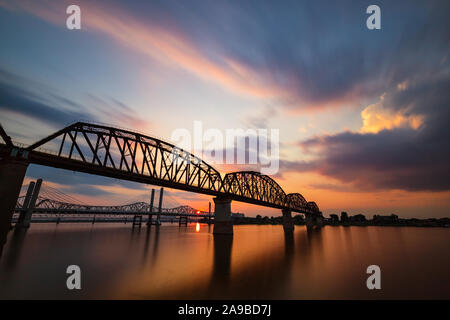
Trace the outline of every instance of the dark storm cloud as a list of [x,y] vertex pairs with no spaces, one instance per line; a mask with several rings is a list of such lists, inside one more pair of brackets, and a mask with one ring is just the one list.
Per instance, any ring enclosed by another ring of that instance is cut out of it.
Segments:
[[[93,121],[98,121],[98,118],[85,107],[78,103],[53,92],[50,88],[7,71],[0,70],[0,111],[11,111],[25,115],[56,127],[61,127],[71,122],[82,120]],[[79,194],[95,196],[100,196],[108,194],[108,192],[88,185],[119,185],[127,189],[145,190],[145,185],[109,178],[34,165],[31,165],[27,172],[28,176],[35,178],[44,178],[44,180],[65,185],[72,185],[71,190]],[[89,93],[87,96],[94,102],[96,107],[94,111],[103,116],[112,114],[124,124],[136,123],[145,121],[136,117],[133,110],[125,104],[113,98],[104,100]],[[114,119],[110,115],[109,119]]]
[[170,29],[176,29],[193,43],[211,60],[226,65],[225,59],[229,59],[247,67],[255,73],[261,82],[288,90],[286,96],[280,97],[288,105],[302,108],[320,106],[337,100],[366,97],[373,98],[401,82],[415,75],[439,70],[441,61],[449,52],[450,25],[448,17],[450,6],[449,1],[378,1],[382,14],[382,29],[374,31],[366,29],[366,8],[372,3],[349,1],[234,1],[221,2],[196,0],[188,4],[177,1],[152,2],[138,7],[146,16],[150,10],[157,23]]
[[[34,83],[17,76],[6,71],[0,70],[0,110],[12,111],[29,116],[50,124],[60,126],[72,121],[80,119],[85,119],[93,117],[88,112],[84,112],[82,107],[76,103],[60,96],[48,93],[42,91],[42,87]],[[80,111],[71,110],[62,106],[69,105]]]
[[27,171],[27,176],[37,179],[38,178],[42,178],[46,181],[50,181],[56,183],[64,185],[71,185],[74,191],[79,194],[95,196],[99,196],[108,194],[108,192],[91,186],[94,185],[100,185],[107,186],[118,185],[128,189],[139,190],[146,190],[146,185],[134,182],[123,180],[99,176],[78,172],[73,172],[68,170],[58,169],[37,165],[30,165]]
[[406,128],[400,128],[367,134],[359,133],[345,132],[334,135],[318,136],[301,142],[300,145],[305,152],[317,156],[316,160],[305,162],[282,162],[280,166],[283,172],[290,171],[314,171],[326,176],[334,178],[364,190],[383,189],[398,189],[412,191],[444,191],[450,189],[450,131],[448,123],[450,116],[450,75],[440,76],[435,79],[425,78],[420,82],[411,84],[408,89],[399,91],[395,89],[387,94],[384,103],[384,107],[393,110],[407,110],[411,114],[420,114],[424,116],[424,124],[417,130]]
[[89,101],[85,106],[80,103],[53,92],[52,89],[40,84],[9,72],[0,69],[0,110],[11,111],[25,115],[59,128],[70,123],[77,121],[91,121],[100,122],[100,120],[106,123],[109,121],[115,122],[132,127],[143,127],[148,125],[148,121],[137,116],[134,110],[124,103],[114,98],[103,98],[89,93],[85,94]]

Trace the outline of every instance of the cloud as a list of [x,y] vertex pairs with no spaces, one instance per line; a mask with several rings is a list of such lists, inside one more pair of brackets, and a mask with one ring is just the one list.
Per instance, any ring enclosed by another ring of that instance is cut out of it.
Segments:
[[[236,94],[275,101],[280,105],[297,110],[313,110],[319,108],[352,105],[361,106],[361,99],[374,98],[396,85],[418,74],[439,70],[441,63],[447,55],[450,25],[447,15],[449,5],[446,0],[429,3],[410,1],[382,1],[383,15],[382,29],[376,32],[367,30],[365,26],[365,6],[351,1],[307,3],[296,1],[258,3],[257,7],[250,1],[231,2],[191,1],[188,7],[180,5],[177,1],[149,2],[138,6],[134,3],[128,4],[126,8],[111,1],[81,2],[84,29],[98,34],[105,35],[127,49],[175,68],[180,68]],[[46,1],[23,1],[0,4],[12,10],[25,11],[64,28],[61,15],[68,2],[50,3]]]
[[[41,87],[30,81],[3,70],[0,70],[0,110],[7,111],[12,111],[26,115],[46,123],[59,126],[75,120],[90,118],[91,114],[82,107],[74,102],[60,96],[43,91]],[[76,106],[77,111],[66,106]]]
[[137,115],[135,111],[131,107],[124,103],[114,98],[102,98],[97,96],[93,94],[88,94],[88,100],[87,105],[93,106],[95,107],[90,109],[90,110],[95,118],[99,119],[103,122],[108,123],[118,123],[121,128],[125,126],[131,128],[132,131],[138,128],[141,130],[147,129],[151,125],[149,120],[143,119]]
[[345,184],[349,184],[360,190],[400,189],[410,191],[445,191],[450,189],[450,130],[447,122],[450,117],[450,93],[449,88],[450,74],[431,77],[426,77],[401,90],[393,89],[382,99],[384,108],[390,113],[395,114],[402,111],[407,118],[421,117],[423,123],[419,129],[408,126],[392,126],[388,128],[381,128],[374,133],[370,132],[343,132],[333,135],[320,135],[298,143],[303,151],[309,156],[315,157],[310,161],[288,162],[281,162],[280,167],[283,172],[294,171],[312,171],[337,180]]
[[[209,58],[179,30],[165,26],[156,25],[151,19],[140,21],[128,12],[110,4],[106,7],[95,5],[91,2],[81,3],[83,18],[83,28],[93,32],[100,33],[109,37],[128,49],[144,55],[151,59],[155,59],[173,67],[179,67],[209,81],[214,81],[223,87],[236,93],[264,98],[275,97],[284,89],[265,84],[255,71],[250,69],[229,57],[217,55],[216,60]],[[0,2],[0,5],[11,10],[27,12],[47,21],[65,27],[61,22],[61,12],[64,12],[65,3],[50,3],[46,1],[23,1],[15,4]]]
[[[380,101],[367,107],[360,113],[363,121],[363,125],[360,132],[367,133],[376,133],[382,130],[388,129],[389,130],[395,128],[410,128],[416,130],[422,125],[424,120],[422,115],[407,114],[407,110],[394,111],[383,106],[384,99],[384,95],[380,97]],[[404,86],[401,86],[402,90],[406,90]]]
[[278,114],[278,111],[274,106],[268,105],[261,110],[255,111],[257,110],[253,110],[253,112],[245,117],[243,121],[244,124],[251,128],[264,129],[268,129],[270,128],[269,124],[270,120],[274,119]]
[[342,1],[335,3],[317,1],[312,4],[296,1],[286,1],[281,4],[276,2],[254,3],[244,1],[219,5],[198,1],[195,8],[202,19],[189,19],[181,13],[176,14],[177,21],[183,30],[194,30],[191,39],[201,38],[210,50],[214,50],[249,70],[272,87],[277,88],[275,99],[282,101],[281,105],[300,110],[352,105],[362,105],[361,99],[375,97],[414,75],[439,70],[441,61],[448,51],[449,21],[443,11],[449,8],[448,2],[441,1],[430,4],[408,1],[382,1],[383,15],[383,28],[378,32],[369,31],[365,26],[365,6],[351,1]]
[[[7,113],[26,116],[28,121],[37,120],[41,123],[45,123],[51,128],[55,128],[59,129],[70,123],[78,121],[89,121],[109,123],[111,124],[118,123],[122,126],[127,126],[133,128],[147,128],[151,125],[148,120],[139,118],[136,114],[135,111],[124,103],[113,98],[102,98],[92,94],[87,94],[86,105],[65,97],[58,93],[53,89],[44,85],[4,70],[0,70],[0,110],[4,112],[0,120],[7,120]],[[27,140],[31,137],[26,137],[20,134],[20,138]],[[35,132],[31,140],[36,139]],[[53,132],[47,132],[48,135]]]

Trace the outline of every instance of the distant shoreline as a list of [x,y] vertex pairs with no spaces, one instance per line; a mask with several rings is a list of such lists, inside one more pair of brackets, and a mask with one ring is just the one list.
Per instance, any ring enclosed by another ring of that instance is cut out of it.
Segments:
[[[374,216],[374,219],[364,220],[359,215],[351,217],[346,220],[342,221],[330,218],[324,218],[323,225],[330,226],[377,226],[400,227],[431,227],[450,228],[450,218],[432,218],[424,219],[410,218],[408,219],[398,218],[394,215],[390,216]],[[65,217],[59,218],[55,217],[53,218],[33,219],[31,223],[126,223],[132,223],[133,219],[129,217],[127,218],[109,218],[103,219],[98,217],[94,219],[92,218],[75,218]],[[233,225],[282,225],[282,217],[233,217]],[[304,219],[301,215],[293,216],[293,221],[294,225],[307,225]],[[208,218],[196,220],[192,219],[190,223],[200,222],[201,223],[209,223]],[[178,219],[162,219],[162,222],[177,224]],[[141,223],[146,223],[148,219],[144,218]],[[13,219],[13,224],[17,219]],[[211,224],[214,223],[212,219]]]
[[[387,216],[383,216],[375,215],[373,219],[368,220],[362,215],[358,215],[346,218],[344,214],[344,219],[338,220],[335,218],[324,218],[324,225],[335,226],[378,226],[401,227],[435,227],[450,228],[450,218],[433,218],[423,219],[411,218],[407,219],[399,218],[395,215]],[[262,217],[258,218],[248,217],[240,217],[238,218],[233,218],[233,224],[238,225],[242,224],[275,225],[282,225],[282,217]],[[295,225],[305,225],[306,223],[302,216],[299,215],[292,218]]]

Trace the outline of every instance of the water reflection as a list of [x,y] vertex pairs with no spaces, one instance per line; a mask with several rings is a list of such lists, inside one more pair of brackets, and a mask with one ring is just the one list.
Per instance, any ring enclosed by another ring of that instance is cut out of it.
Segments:
[[8,254],[5,257],[5,267],[9,270],[13,270],[16,265],[21,253],[26,234],[28,229],[20,228],[17,229],[14,229],[14,230],[10,239]]
[[228,292],[229,285],[231,273],[231,261],[233,241],[233,236],[227,235],[222,235],[218,234],[213,236],[214,247],[213,256],[213,269],[211,274],[209,290],[209,294],[214,296],[220,293]]
[[[284,290],[289,284],[291,273],[291,267],[295,252],[295,247],[294,234],[291,232],[285,233],[282,228],[278,228],[270,230],[277,236],[269,238],[272,241],[262,241],[254,243],[250,246],[251,250],[242,247],[241,243],[236,241],[232,251],[229,243],[221,243],[223,240],[219,238],[218,240],[221,244],[215,247],[215,256],[220,255],[231,254],[230,277],[224,278],[230,283],[227,283],[227,290],[221,290],[214,295],[214,298],[266,298],[269,291],[272,298],[281,298],[285,297]],[[247,234],[242,233],[237,236],[238,239],[244,236],[247,238]],[[215,273],[218,269],[225,272],[218,263]],[[253,231],[247,230],[251,234]],[[226,265],[228,269],[228,259]]]
[[285,253],[286,260],[291,260],[294,254],[294,233],[288,231],[287,233],[285,230],[284,235]]
[[151,260],[153,265],[156,261],[157,261],[159,244],[160,230],[160,228],[158,227],[155,228],[155,233],[153,247],[152,258]]

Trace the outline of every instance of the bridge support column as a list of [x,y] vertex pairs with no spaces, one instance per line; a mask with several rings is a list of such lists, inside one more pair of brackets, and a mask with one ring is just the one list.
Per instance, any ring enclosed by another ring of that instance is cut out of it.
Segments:
[[155,189],[152,189],[150,203],[150,209],[148,217],[147,225],[150,226],[151,226],[152,222],[153,212],[153,207],[154,201]]
[[316,224],[318,228],[322,228],[324,224],[324,218],[322,214],[321,213],[317,216],[316,220],[317,218],[316,222],[317,220]]
[[6,242],[7,234],[11,227],[11,221],[17,201],[26,172],[28,166],[27,162],[4,158],[0,160],[0,256],[2,251],[3,246]]
[[21,211],[20,211],[18,220],[16,223],[16,227],[23,224],[27,210],[27,209],[29,206],[30,201],[33,194],[34,189],[35,185],[35,182],[30,182],[27,191],[22,207]]
[[323,225],[323,218],[322,214],[309,214],[307,215],[306,216],[306,225],[307,229],[311,229],[315,227],[317,228],[321,228]]
[[231,217],[231,199],[228,198],[218,197],[213,198],[215,207],[214,210],[215,217],[214,220],[214,227],[213,234],[224,234],[233,235],[233,223]]
[[209,206],[208,219],[208,225],[212,224],[211,223],[211,202],[209,202]]
[[312,214],[307,214],[305,218],[305,220],[306,226],[308,230],[313,228],[314,226],[314,219]]
[[162,187],[160,190],[159,198],[159,202],[157,218],[156,224],[157,226],[161,225],[160,217],[161,215],[162,209],[163,193],[164,189]]
[[[33,193],[26,208],[24,208],[25,212],[21,221],[20,218],[17,224],[16,223],[16,228],[29,228],[31,221],[33,211],[35,207],[36,203],[40,190],[41,185],[42,183],[42,179],[38,179],[35,184],[33,189]],[[27,191],[27,195],[28,197],[28,193]]]
[[287,209],[282,209],[282,216],[283,227],[284,231],[288,232],[292,232],[294,229],[294,225],[291,213],[291,210]]
[[188,217],[184,217],[180,216],[179,219],[179,226],[183,225],[183,224],[187,226],[188,224]]

